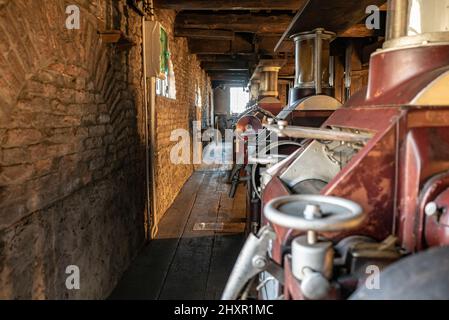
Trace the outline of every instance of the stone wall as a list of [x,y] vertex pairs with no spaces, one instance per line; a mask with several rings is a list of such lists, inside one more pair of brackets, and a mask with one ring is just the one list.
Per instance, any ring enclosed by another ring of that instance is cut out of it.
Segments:
[[[53,0],[2,0],[0,4],[0,259],[0,299],[13,298],[106,298],[144,241],[145,196],[143,90],[141,50],[141,18],[121,1]],[[136,45],[130,48],[120,49],[115,45],[102,43],[98,32],[101,28],[122,30]],[[65,28],[66,8],[70,4],[77,4],[81,11],[81,30],[69,30]],[[80,290],[68,290],[65,285],[67,265],[79,266],[81,285]],[[186,169],[180,181],[189,175]]]
[[[209,79],[200,66],[199,61],[195,55],[189,54],[188,49],[187,39],[174,37],[173,27],[176,13],[171,10],[155,10],[155,19],[161,23],[169,37],[169,48],[174,68],[176,87],[176,99],[156,96],[156,112],[157,116],[156,123],[156,178],[157,208],[155,216],[156,225],[164,213],[172,203],[187,179],[189,178],[195,167],[191,164],[173,164],[170,160],[170,152],[177,141],[169,141],[172,131],[178,129],[192,130],[192,121],[203,121],[210,113],[211,101],[210,96],[212,92]],[[196,104],[196,96],[198,86],[201,92],[201,107]]]

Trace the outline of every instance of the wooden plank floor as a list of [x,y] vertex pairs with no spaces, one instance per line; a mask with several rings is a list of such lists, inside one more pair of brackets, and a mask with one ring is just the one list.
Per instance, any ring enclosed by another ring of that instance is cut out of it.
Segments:
[[243,233],[221,233],[214,231],[193,231],[195,223],[202,222],[245,222],[245,189],[243,185],[239,186],[235,199],[228,198],[229,186],[225,183],[226,171],[203,171],[194,173],[183,188],[174,203],[161,220],[157,237],[148,244],[128,269],[111,295],[109,299],[219,299],[231,270],[244,241]]

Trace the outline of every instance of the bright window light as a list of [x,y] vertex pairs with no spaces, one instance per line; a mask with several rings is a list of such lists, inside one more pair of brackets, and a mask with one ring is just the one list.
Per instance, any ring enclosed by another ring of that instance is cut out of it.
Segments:
[[231,113],[238,114],[244,112],[249,101],[250,97],[248,90],[246,88],[238,87],[234,87],[230,89],[230,107]]

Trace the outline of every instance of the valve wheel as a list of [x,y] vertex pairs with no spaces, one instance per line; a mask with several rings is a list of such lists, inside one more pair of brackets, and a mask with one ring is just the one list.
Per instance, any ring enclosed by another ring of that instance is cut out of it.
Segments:
[[287,228],[303,231],[310,231],[333,232],[351,229],[357,226],[363,221],[364,217],[362,207],[353,201],[337,197],[318,195],[291,195],[273,199],[265,207],[264,214],[268,220],[277,225]]

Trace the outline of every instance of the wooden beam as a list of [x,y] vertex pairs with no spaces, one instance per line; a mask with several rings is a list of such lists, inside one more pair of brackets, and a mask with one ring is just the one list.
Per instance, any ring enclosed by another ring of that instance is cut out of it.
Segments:
[[254,50],[254,46],[244,38],[240,36],[236,35],[235,40],[233,41],[229,41],[213,40],[205,41],[198,39],[189,39],[189,48],[191,53],[196,54],[240,54],[244,53],[249,54],[253,54]]
[[281,40],[287,39],[288,37],[297,33],[309,31],[318,28],[322,28],[337,33],[337,34],[343,32],[349,28],[355,23],[357,23],[367,16],[366,9],[369,5],[375,5],[382,6],[387,0],[314,0],[309,2],[302,10],[298,11],[297,15],[292,19],[291,23],[282,36]]
[[290,61],[285,65],[283,66],[279,72],[279,76],[290,76],[295,75],[295,65],[294,61]]
[[212,80],[212,86],[214,89],[219,86],[223,85],[229,87],[246,87],[248,83],[248,81],[244,80],[236,80],[238,81],[230,80]]
[[[271,56],[275,55],[274,48],[278,40],[278,37],[259,37],[254,45],[243,37],[236,35],[235,41],[229,41],[211,40],[205,41],[198,39],[189,39],[189,48],[191,53],[200,55],[223,54],[227,55],[240,54],[245,54],[250,55],[254,54],[271,55]],[[284,41],[279,51],[280,52],[294,52],[294,43],[291,41]]]
[[245,54],[227,54],[229,55],[223,54],[216,55],[210,54],[197,54],[197,57],[200,61],[205,62],[229,62],[244,61],[248,62],[249,61],[253,61],[257,60],[255,55]]
[[248,70],[248,63],[245,61],[235,61],[231,62],[203,62],[201,63],[201,67],[206,70]]
[[217,74],[215,75],[210,75],[210,79],[213,81],[221,80],[222,81],[249,81],[249,78],[245,76],[231,75],[221,74]]
[[215,40],[205,41],[197,39],[190,39],[188,43],[190,52],[194,54],[208,55],[213,54],[229,54],[233,53],[231,43],[231,41],[223,41]]
[[291,11],[300,9],[301,2],[305,2],[307,0],[285,0],[281,1],[277,0],[191,0],[187,1],[185,0],[154,0],[154,4],[155,8],[179,10],[293,10]]
[[[274,49],[280,38],[280,36],[268,37],[262,36],[264,37],[258,37],[258,47],[259,53],[264,54],[268,54],[273,55],[275,54]],[[292,41],[287,40],[282,42],[278,49],[278,53],[283,52],[294,52],[294,42]]]
[[352,37],[356,38],[365,37],[382,36],[382,30],[377,30],[375,29],[371,30],[367,28],[365,24],[356,24],[351,27],[345,31],[338,34],[339,37]]
[[249,79],[249,75],[247,71],[208,71],[207,73],[211,79],[212,80],[227,80],[244,81],[248,81]]
[[234,40],[235,36],[234,31],[224,30],[214,30],[202,29],[180,28],[175,28],[175,37],[186,37],[194,39],[217,40]]
[[175,23],[177,28],[211,29],[230,30],[237,32],[262,33],[266,34],[267,33],[282,34],[287,28],[294,16],[287,14],[273,15],[244,13],[236,14],[202,13],[181,12],[177,15]]
[[220,75],[220,74],[232,76],[249,76],[249,74],[247,70],[243,71],[222,70],[221,70],[212,70],[208,71],[208,74],[213,75]]

